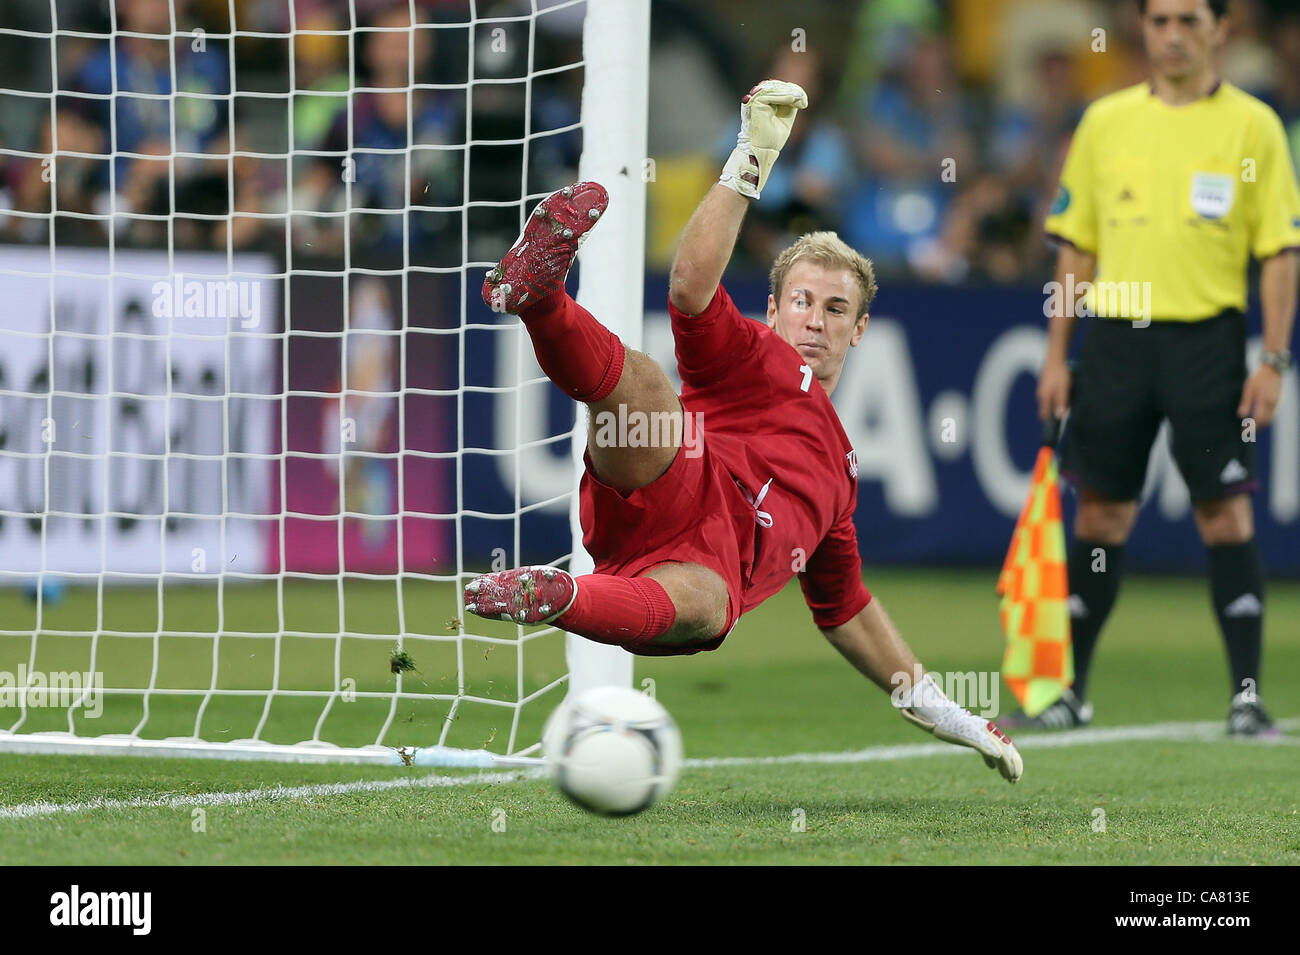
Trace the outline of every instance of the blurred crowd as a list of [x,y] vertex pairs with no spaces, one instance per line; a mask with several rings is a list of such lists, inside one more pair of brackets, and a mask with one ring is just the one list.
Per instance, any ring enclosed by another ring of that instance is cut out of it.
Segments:
[[[582,143],[579,121],[582,7],[541,0],[534,31],[523,18],[469,28],[469,0],[56,0],[58,40],[0,32],[0,241],[62,244],[105,244],[111,230],[117,247],[270,251],[290,261],[324,258],[360,265],[457,267],[465,261],[491,261],[518,232],[522,195],[537,195],[575,177]],[[773,75],[803,85],[811,99],[743,232],[738,267],[764,268],[793,235],[830,227],[875,260],[881,273],[943,283],[1031,281],[1048,271],[1050,251],[1038,229],[1073,128],[1090,99],[1146,78],[1136,3],[1093,0],[884,0],[769,4],[759,13],[738,0],[653,0],[648,265],[665,268],[681,226],[735,140],[738,97],[756,79]],[[1300,8],[1283,0],[1232,0],[1232,35],[1222,57],[1222,76],[1271,103],[1286,123],[1294,156],[1300,155]],[[0,28],[49,34],[51,4],[5,4]],[[477,17],[517,17],[533,8],[531,0],[477,0]],[[738,29],[748,10],[766,29]],[[226,42],[232,8],[241,37]]]
[[[875,0],[859,5],[840,45],[818,44],[811,26],[803,49],[798,34],[777,40],[758,73],[800,82],[810,94],[810,108],[802,114],[763,194],[748,218],[741,242],[755,268],[767,263],[797,235],[815,228],[832,228],[874,260],[880,273],[930,282],[1036,282],[1049,273],[1054,252],[1040,231],[1073,130],[1089,102],[1101,95],[1148,79],[1135,0]],[[1277,110],[1287,128],[1294,158],[1300,157],[1300,6],[1292,0],[1231,0],[1230,33],[1220,64],[1223,78],[1262,98]],[[731,135],[719,140],[699,168],[711,170],[733,145]],[[734,111],[734,89],[728,88],[724,108]]]
[[[534,37],[525,18],[471,29],[464,0],[293,0],[292,4],[247,0],[115,0],[116,22],[108,20],[108,0],[60,0],[57,44],[53,77],[48,40],[0,52],[0,76],[6,119],[0,159],[0,205],[12,211],[0,221],[0,241],[48,243],[52,200],[57,244],[104,244],[111,229],[116,247],[270,251],[291,259],[323,258],[376,267],[428,266],[453,269],[465,261],[495,257],[518,232],[520,197],[557,187],[574,176],[580,154],[581,20],[562,11],[540,18]],[[26,30],[49,32],[49,11],[5,9],[3,27],[26,15]],[[518,16],[517,1],[478,2],[478,16]],[[241,36],[228,42],[230,8]],[[529,69],[548,72],[525,84]]]

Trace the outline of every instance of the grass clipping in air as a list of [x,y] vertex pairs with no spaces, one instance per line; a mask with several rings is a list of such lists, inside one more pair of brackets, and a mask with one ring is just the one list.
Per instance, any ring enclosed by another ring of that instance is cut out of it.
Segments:
[[398,674],[408,671],[416,671],[416,666],[414,660],[404,649],[394,647],[390,653],[389,664],[391,673]]

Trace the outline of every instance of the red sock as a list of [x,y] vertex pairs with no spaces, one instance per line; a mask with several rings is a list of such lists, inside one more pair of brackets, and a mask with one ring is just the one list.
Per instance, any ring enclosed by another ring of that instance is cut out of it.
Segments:
[[565,629],[601,643],[630,647],[642,645],[665,633],[675,621],[676,613],[673,603],[660,583],[649,577],[631,578],[602,574],[577,577],[578,589],[573,605],[556,622]]
[[518,313],[531,337],[539,364],[550,379],[572,398],[586,403],[606,398],[613,391],[621,376],[624,363],[624,346],[617,337],[561,290]]

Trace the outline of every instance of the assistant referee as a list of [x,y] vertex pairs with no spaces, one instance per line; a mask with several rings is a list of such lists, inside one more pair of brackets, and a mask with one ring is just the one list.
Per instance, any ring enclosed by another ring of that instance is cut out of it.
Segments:
[[[1064,729],[1089,723],[1093,707],[1085,701],[1089,668],[1099,634],[1116,599],[1127,541],[1136,518],[1150,450],[1162,420],[1171,423],[1173,456],[1190,490],[1198,531],[1208,550],[1211,597],[1226,646],[1233,689],[1227,731],[1251,737],[1278,733],[1258,698],[1264,591],[1249,495],[1255,484],[1254,432],[1271,421],[1281,392],[1297,300],[1300,195],[1282,124],[1268,105],[1217,78],[1213,58],[1227,35],[1226,0],[1138,0],[1153,80],[1099,99],[1086,111],[1073,138],[1046,229],[1060,243],[1055,280],[1068,290],[1088,280],[1093,290],[1050,317],[1048,350],[1037,391],[1041,417],[1069,415],[1061,470],[1080,490],[1068,562],[1075,682],[1056,704],[1025,725]],[[1248,258],[1261,261],[1260,287],[1264,338],[1261,364],[1248,377],[1245,356]],[[1066,358],[1077,312],[1096,316],[1088,325],[1073,385]]]

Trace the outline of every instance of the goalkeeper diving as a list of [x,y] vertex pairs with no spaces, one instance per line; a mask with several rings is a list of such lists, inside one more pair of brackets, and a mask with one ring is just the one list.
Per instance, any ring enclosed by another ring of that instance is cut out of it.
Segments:
[[[579,500],[584,545],[595,561],[595,573],[576,577],[557,567],[526,567],[478,576],[464,588],[467,612],[527,624],[554,624],[570,632],[642,655],[690,654],[719,647],[740,618],[797,576],[816,625],[845,659],[890,696],[902,716],[941,739],[970,747],[1010,782],[1019,780],[1024,764],[1014,745],[997,727],[949,700],[920,664],[863,583],[853,515],[857,497],[857,459],[830,400],[850,349],[862,340],[876,286],[871,263],[830,232],[807,233],[781,254],[773,265],[765,325],[743,317],[721,283],[747,209],[759,196],[807,96],[796,84],[767,79],[742,98],[739,140],[719,177],[687,224],[670,274],[669,307],[682,388],[680,398],[655,360],[630,349],[564,292],[564,282],[582,240],[608,206],[607,191],[595,182],[579,182],[552,194],[535,207],[519,239],[483,282],[483,298],[497,311],[518,314],[531,338],[538,362],[550,379],[592,413]],[[670,441],[613,441],[597,421],[673,420]],[[699,427],[684,427],[687,414]]]

